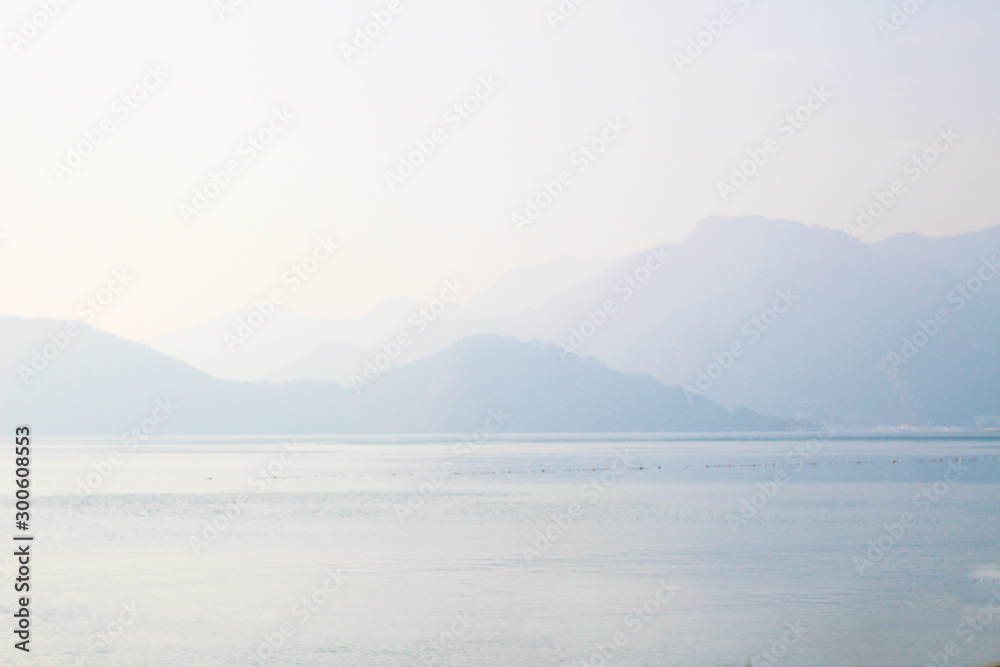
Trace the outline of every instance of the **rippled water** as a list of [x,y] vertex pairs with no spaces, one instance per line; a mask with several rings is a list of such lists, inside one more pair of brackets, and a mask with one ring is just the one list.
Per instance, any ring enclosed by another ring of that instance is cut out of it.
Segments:
[[[977,665],[1000,658],[1000,620],[986,606],[1000,601],[1000,553],[1000,442],[979,440],[885,440],[813,442],[810,458],[788,458],[804,441],[490,441],[468,459],[449,442],[329,442],[301,439],[281,457],[283,440],[190,440],[122,449],[110,441],[36,442],[33,469],[32,654],[27,660],[11,646],[11,556],[2,557],[4,637],[0,663],[43,665],[677,665],[923,665],[953,642],[949,665]],[[0,479],[12,479],[11,461],[0,461]],[[13,518],[9,492],[0,507],[0,516]],[[880,538],[885,550],[867,553]],[[767,485],[783,472],[787,483]]]

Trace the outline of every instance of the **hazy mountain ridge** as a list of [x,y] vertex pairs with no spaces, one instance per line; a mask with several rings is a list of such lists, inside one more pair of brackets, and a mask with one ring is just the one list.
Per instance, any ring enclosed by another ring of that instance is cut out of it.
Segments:
[[[428,334],[422,354],[470,334],[489,333],[566,345],[585,342],[577,352],[629,373],[648,373],[668,385],[685,385],[730,408],[747,407],[762,413],[814,421],[831,415],[856,425],[972,426],[981,418],[1000,414],[1000,280],[981,281],[981,290],[965,299],[955,289],[981,272],[988,276],[1000,245],[1000,227],[952,237],[931,238],[908,234],[869,244],[857,243],[840,231],[760,218],[708,218],[680,243],[661,246],[672,258],[627,299],[615,289],[624,276],[642,266],[649,253],[639,253],[616,262],[603,273],[577,285],[538,308],[486,321],[442,321]],[[943,308],[948,316],[912,359],[900,360],[904,346]],[[616,300],[617,309],[590,338],[578,332],[608,298]],[[753,325],[783,291],[794,296],[793,304],[770,325]],[[743,353],[726,368],[712,367],[737,342]],[[710,370],[720,375],[709,383],[703,380]]]
[[[859,243],[843,232],[784,220],[706,218],[680,243],[660,245],[656,252],[671,255],[635,290],[622,281],[641,273],[652,252],[646,251],[612,262],[563,260],[515,270],[492,287],[453,307],[418,335],[394,363],[402,369],[471,336],[492,335],[557,344],[625,373],[650,375],[667,385],[682,385],[731,409],[746,407],[761,413],[811,421],[832,416],[855,425],[969,426],[1000,412],[1000,280],[981,281],[982,289],[966,298],[956,294],[956,286],[973,278],[1000,250],[1000,227],[944,238],[902,234],[874,243]],[[156,348],[189,350],[182,358],[198,368],[227,371],[219,375],[286,381],[305,379],[336,382],[346,386],[399,330],[420,305],[403,298],[387,301],[364,317],[335,322],[282,310],[233,353],[223,349],[221,326],[233,327],[237,315],[215,320],[218,331],[197,327]],[[769,313],[780,293],[790,302],[782,314]],[[918,349],[910,341],[921,336],[921,325],[935,330]],[[565,289],[571,278],[551,279],[563,271],[585,278]],[[518,297],[534,307],[507,313]],[[533,280],[542,280],[552,279],[528,299]],[[936,326],[930,321],[944,308],[948,321]],[[610,299],[615,313],[599,313]],[[762,315],[775,321],[755,325]],[[734,345],[741,353],[728,360]],[[916,356],[903,359],[904,348]]]
[[[359,394],[337,384],[307,381],[284,383],[248,383],[216,378],[144,346],[74,323],[0,316],[0,336],[5,342],[0,361],[7,370],[0,381],[4,402],[0,420],[6,429],[27,422],[39,433],[81,435],[120,435],[147,423],[158,434],[391,433],[470,433],[482,426],[492,410],[510,415],[505,432],[700,431],[779,430],[798,425],[745,412],[731,413],[704,399],[686,400],[679,388],[665,386],[649,376],[632,376],[610,370],[595,362],[576,358],[564,361],[553,346],[493,337],[470,338],[424,360],[381,374]],[[77,335],[65,335],[67,325],[79,327]]]

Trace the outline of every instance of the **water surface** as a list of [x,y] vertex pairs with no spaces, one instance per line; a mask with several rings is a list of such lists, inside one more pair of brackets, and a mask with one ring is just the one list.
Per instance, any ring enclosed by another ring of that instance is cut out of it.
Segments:
[[[103,440],[35,441],[32,665],[601,665],[743,666],[747,665],[922,665],[952,641],[959,648],[950,665],[978,665],[1000,657],[1000,620],[982,612],[1000,586],[1000,444],[995,440],[813,440],[809,457],[794,457],[807,441],[607,439],[489,440],[469,457],[445,439],[334,441],[298,438],[289,450],[280,439],[189,439],[145,443],[134,450]],[[2,558],[4,635],[11,638],[10,556]],[[29,664],[7,640],[2,647],[2,664]],[[0,516],[12,517],[11,496],[6,495]],[[3,460],[0,475],[12,478],[11,461]],[[903,512],[913,516],[900,534]]]

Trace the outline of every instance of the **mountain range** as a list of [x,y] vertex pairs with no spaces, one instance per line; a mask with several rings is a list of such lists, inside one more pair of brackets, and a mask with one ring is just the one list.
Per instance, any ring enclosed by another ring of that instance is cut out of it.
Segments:
[[0,422],[8,431],[18,424],[32,424],[36,433],[68,435],[114,435],[129,443],[156,434],[272,434],[473,433],[488,423],[507,432],[538,433],[708,431],[777,431],[801,426],[789,421],[761,416],[745,410],[728,411],[701,396],[690,400],[678,387],[668,387],[648,375],[631,375],[609,369],[595,361],[576,357],[564,360],[555,345],[491,336],[470,337],[424,359],[370,376],[356,391],[334,383],[303,380],[288,383],[244,382],[216,378],[143,345],[73,322],[0,316],[0,366],[6,370],[0,378],[3,400]]
[[[708,398],[730,411],[743,408],[785,419],[812,422],[831,417],[856,426],[975,426],[1000,421],[1000,280],[996,280],[1000,227],[940,239],[905,233],[878,242],[860,243],[844,232],[783,220],[715,217],[702,220],[685,239],[617,260],[568,258],[512,271],[494,286],[453,307],[418,335],[393,364],[404,368],[468,338],[486,335],[555,345],[560,358],[585,356],[623,374],[646,374],[687,395]],[[249,381],[322,381],[348,387],[402,330],[421,304],[400,297],[386,302],[363,317],[338,321],[309,317],[282,308],[235,353],[224,346],[221,333],[235,326],[239,313],[146,342],[154,348],[219,377]]]

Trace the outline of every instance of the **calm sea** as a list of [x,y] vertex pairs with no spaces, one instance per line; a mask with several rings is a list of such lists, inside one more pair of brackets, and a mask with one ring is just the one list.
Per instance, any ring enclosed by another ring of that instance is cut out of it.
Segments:
[[[4,640],[0,652],[2,665],[670,665],[728,667],[775,665],[978,665],[1000,658],[1000,441],[951,439],[780,440],[498,439],[468,444],[445,439],[174,439],[125,448],[111,440],[35,440],[32,468],[31,654],[27,658],[13,648],[13,547],[0,556]],[[0,505],[8,546],[13,527],[13,497],[7,492]],[[0,462],[4,491],[13,477],[12,455]]]

